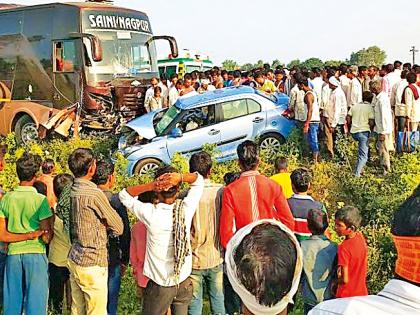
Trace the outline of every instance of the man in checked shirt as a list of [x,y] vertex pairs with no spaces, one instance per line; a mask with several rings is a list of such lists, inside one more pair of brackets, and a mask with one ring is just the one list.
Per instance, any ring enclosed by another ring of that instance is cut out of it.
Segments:
[[69,255],[69,265],[72,296],[72,315],[81,315],[88,314],[103,315],[107,314],[108,272],[107,230],[117,236],[123,234],[123,223],[121,218],[111,206],[106,196],[91,180],[96,170],[96,163],[92,150],[80,148],[74,151],[70,156],[68,161],[69,167],[75,178],[71,191],[70,228],[70,235],[72,246]]

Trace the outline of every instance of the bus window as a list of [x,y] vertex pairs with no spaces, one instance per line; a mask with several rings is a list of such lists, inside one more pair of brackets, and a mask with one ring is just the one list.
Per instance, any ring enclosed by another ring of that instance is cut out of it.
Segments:
[[55,57],[54,58],[55,62],[54,65],[55,67],[54,72],[74,72],[76,63],[76,49],[74,41],[61,41],[55,43],[54,52]]

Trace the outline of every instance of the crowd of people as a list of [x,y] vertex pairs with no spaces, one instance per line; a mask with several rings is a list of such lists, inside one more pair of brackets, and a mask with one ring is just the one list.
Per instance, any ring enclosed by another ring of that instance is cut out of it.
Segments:
[[[339,246],[330,240],[329,219],[325,206],[310,195],[311,173],[303,167],[289,172],[286,158],[278,158],[275,166],[277,173],[270,179],[258,172],[260,160],[258,144],[248,140],[239,145],[237,150],[240,173],[226,173],[224,186],[211,181],[212,159],[207,152],[197,152],[189,159],[189,173],[182,173],[170,166],[162,166],[156,172],[154,181],[126,188],[118,193],[113,193],[115,181],[114,166],[110,161],[97,160],[90,149],[80,148],[71,153],[67,162],[72,174],[56,174],[54,160],[43,160],[37,155],[26,153],[16,161],[16,172],[19,179],[19,186],[0,197],[0,275],[3,310],[5,315],[46,315],[48,307],[53,313],[62,314],[67,307],[73,315],[98,314],[117,314],[121,279],[130,263],[138,289],[137,295],[142,301],[142,314],[152,315],[175,314],[202,314],[204,295],[208,291],[212,315],[237,314],[287,314],[299,294],[304,302],[304,313],[315,315],[340,314],[412,314],[420,312],[420,266],[418,261],[420,228],[420,185],[395,214],[391,230],[398,253],[395,276],[378,296],[369,296],[366,283],[368,250],[364,236],[359,231],[362,219],[358,208],[347,206],[335,211],[335,231],[345,239]],[[137,222],[130,228],[128,212],[136,218]],[[183,184],[189,184],[189,190],[182,191]]]
[[161,80],[152,78],[152,87],[146,92],[145,105],[147,111],[174,105],[178,98],[184,98],[221,88],[244,85],[253,87],[268,94],[285,93],[290,97],[288,110],[283,114],[294,120],[305,136],[307,147],[315,163],[319,160],[321,144],[325,144],[325,150],[331,159],[338,154],[337,142],[340,137],[349,134],[358,142],[358,160],[354,171],[357,176],[362,176],[364,167],[370,157],[369,142],[371,135],[375,135],[377,149],[383,173],[387,174],[391,169],[390,152],[412,152],[420,143],[419,129],[420,117],[420,66],[396,61],[392,64],[388,64],[381,67],[350,66],[343,64],[338,67],[303,69],[297,67],[287,69],[280,66],[273,71],[268,65],[252,71],[241,72],[240,70],[228,71],[217,68],[203,72],[196,71],[186,74],[183,79],[179,79],[177,74],[173,74],[168,81],[166,74],[162,74]]

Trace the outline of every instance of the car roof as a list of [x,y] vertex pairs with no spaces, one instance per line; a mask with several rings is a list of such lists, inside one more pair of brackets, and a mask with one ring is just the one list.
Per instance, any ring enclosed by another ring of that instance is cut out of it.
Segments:
[[249,95],[258,94],[254,88],[247,86],[239,86],[237,87],[231,87],[220,89],[189,97],[185,98],[181,98],[176,102],[176,106],[181,109],[186,109],[193,108],[202,104],[211,102],[215,100],[219,100],[230,97],[238,95]]

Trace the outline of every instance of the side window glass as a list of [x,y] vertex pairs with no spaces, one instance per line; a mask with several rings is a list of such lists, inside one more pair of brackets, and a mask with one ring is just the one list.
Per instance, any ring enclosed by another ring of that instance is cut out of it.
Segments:
[[55,72],[74,72],[76,64],[77,59],[76,58],[76,49],[74,41],[61,41],[54,43],[54,57],[55,62],[54,67]]
[[261,111],[261,107],[260,104],[255,101],[251,99],[247,99],[248,111],[249,115],[250,114],[256,113]]
[[228,120],[247,115],[248,114],[247,103],[245,99],[240,99],[242,100],[238,100],[227,102],[222,104],[222,110],[224,121]]
[[176,125],[176,127],[181,129],[184,132],[192,131],[201,128],[211,125],[215,123],[215,117],[214,106],[213,105],[209,106],[206,106],[190,110],[186,113]]

